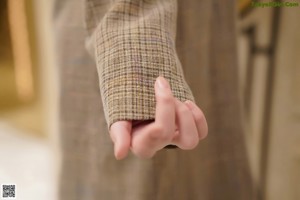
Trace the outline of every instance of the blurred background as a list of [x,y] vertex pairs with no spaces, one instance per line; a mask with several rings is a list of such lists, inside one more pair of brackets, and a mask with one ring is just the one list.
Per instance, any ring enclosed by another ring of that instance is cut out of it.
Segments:
[[[252,175],[256,185],[257,199],[264,200],[300,200],[300,34],[300,1],[291,1],[299,5],[294,7],[266,8],[252,7],[252,1],[246,0],[238,0],[237,5],[237,31],[240,85],[240,92],[243,105],[243,113],[246,130],[245,135],[250,161]],[[0,0],[0,159],[0,184],[10,183],[17,184],[19,199],[34,199],[55,200],[57,192],[60,160],[58,133],[58,76],[55,65],[51,19],[53,0]]]
[[58,79],[55,69],[55,60],[53,56],[53,41],[51,23],[51,12],[52,0],[1,0],[0,3],[0,159],[0,184],[16,184],[18,199],[27,200],[43,199],[46,200],[55,200],[57,191],[58,173],[59,160],[57,133],[57,101]]

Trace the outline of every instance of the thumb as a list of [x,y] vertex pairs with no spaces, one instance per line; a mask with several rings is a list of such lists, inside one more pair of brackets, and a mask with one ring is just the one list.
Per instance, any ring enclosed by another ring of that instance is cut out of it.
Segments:
[[118,121],[114,123],[113,123],[110,128],[110,134],[111,138],[114,143],[114,153],[117,160],[120,160],[126,157],[128,153],[130,146],[131,136],[132,122],[130,121]]

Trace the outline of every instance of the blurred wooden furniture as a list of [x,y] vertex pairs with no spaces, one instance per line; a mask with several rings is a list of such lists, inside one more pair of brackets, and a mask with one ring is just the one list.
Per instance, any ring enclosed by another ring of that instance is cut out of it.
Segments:
[[0,22],[1,29],[0,34],[1,45],[0,50],[0,101],[0,109],[8,109],[17,105],[28,103],[33,100],[34,95],[33,76],[32,48],[30,40],[28,18],[27,7],[29,3],[24,0],[3,0],[0,4],[0,13],[1,17]]
[[[33,4],[34,0],[0,0],[0,27],[0,85],[0,119],[27,131],[23,131],[40,135],[45,133],[44,124],[45,124],[44,111],[43,105],[44,101],[41,93],[41,89],[44,84],[44,79],[40,78],[41,65],[37,63],[39,55],[38,55],[36,50],[37,42],[38,44],[36,33],[36,21],[35,12]],[[46,51],[44,48],[42,52]]]
[[250,8],[244,9],[239,20],[239,34],[238,38],[239,52],[241,88],[244,106],[245,124],[247,128],[247,132],[246,136],[247,140],[251,166],[253,176],[257,186],[257,199],[262,200],[280,200],[285,199],[292,200],[296,200],[300,199],[300,161],[300,80],[300,25],[298,21],[300,17],[299,7],[265,8]]

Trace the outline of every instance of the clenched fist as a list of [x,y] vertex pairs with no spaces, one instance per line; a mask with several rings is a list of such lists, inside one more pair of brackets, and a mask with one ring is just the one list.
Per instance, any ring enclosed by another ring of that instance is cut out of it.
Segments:
[[207,135],[208,131],[207,123],[203,112],[193,102],[188,100],[183,103],[174,97],[173,96],[169,83],[162,77],[158,77],[155,83],[156,109],[155,121],[119,121],[112,124],[110,128],[110,134],[111,138],[114,143],[114,149],[115,157],[119,160],[125,158],[130,150],[137,156],[143,158],[150,158],[158,151],[168,145],[175,145],[180,148],[186,150],[192,149],[196,147],[200,140],[204,139]]

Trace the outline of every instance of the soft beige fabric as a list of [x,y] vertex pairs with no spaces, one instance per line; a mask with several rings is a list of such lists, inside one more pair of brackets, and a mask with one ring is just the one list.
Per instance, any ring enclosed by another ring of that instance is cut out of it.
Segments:
[[[100,95],[98,79],[103,77],[100,67],[107,68],[112,60],[116,63],[121,62],[113,59],[119,55],[127,56],[124,70],[132,71],[130,64],[130,56],[122,48],[118,51],[107,50],[112,57],[105,57],[106,61],[99,59],[105,52],[101,53],[103,46],[97,46],[99,54],[93,58],[88,55],[84,45],[93,46],[95,36],[86,33],[87,27],[90,33],[105,32],[102,19],[109,9],[116,9],[115,5],[125,5],[117,3],[124,1],[84,0],[57,0],[55,8],[54,27],[56,38],[58,68],[60,73],[61,90],[60,105],[61,148],[63,156],[61,171],[60,200],[197,200],[251,200],[253,188],[249,170],[241,119],[238,95],[234,14],[234,1],[212,0],[178,0],[177,12],[176,50],[188,84],[193,92],[196,102],[203,110],[207,117],[209,128],[209,136],[195,149],[191,151],[183,151],[179,149],[165,149],[160,151],[150,160],[141,160],[130,154],[126,160],[116,161],[113,154],[113,144],[109,138],[102,100]],[[174,39],[173,24],[164,25],[165,31],[160,34],[161,26],[167,16],[172,16],[171,12],[176,8],[175,1],[165,1],[145,0],[137,6],[137,0],[123,10],[144,8],[148,18],[140,18],[134,15],[136,25],[132,25],[133,21],[120,22],[124,13],[114,13],[116,23],[136,26],[140,23],[144,22],[152,27],[150,32],[154,34],[156,38],[162,40],[157,42],[144,38],[147,42],[147,48],[168,51],[157,55],[147,52],[145,58],[156,73],[165,72],[180,68],[177,61],[171,60],[164,60],[161,55],[176,59],[174,46],[165,42],[165,36]],[[91,24],[84,28],[84,6],[92,7],[90,14],[97,10],[100,14],[98,19],[88,20]],[[125,38],[121,35],[120,44],[129,48],[129,38]],[[141,76],[142,73],[152,71],[148,70],[136,73],[140,77],[147,77],[152,84],[154,75]],[[97,41],[109,45],[109,35]],[[130,91],[138,91],[137,85],[132,84]],[[174,75],[169,74],[168,80],[177,81]],[[128,50],[134,55],[140,55],[137,50]],[[144,68],[148,67],[142,60],[137,60]],[[165,63],[165,65],[154,65],[152,61]],[[153,89],[149,87],[148,94],[152,95]],[[124,30],[120,27],[113,26],[113,29]],[[159,60],[152,59],[147,55],[152,55]],[[151,109],[146,108],[145,112],[152,113]],[[154,16],[158,17],[156,22],[152,20]],[[147,105],[155,105],[151,100]],[[97,72],[96,60],[100,74]],[[151,20],[149,25],[146,19]],[[130,94],[125,92],[124,97]],[[153,5],[145,7],[140,5]],[[144,48],[141,52],[148,51]],[[135,40],[131,43],[140,42]],[[85,42],[88,35],[89,40]],[[103,82],[109,80],[99,80]]]

